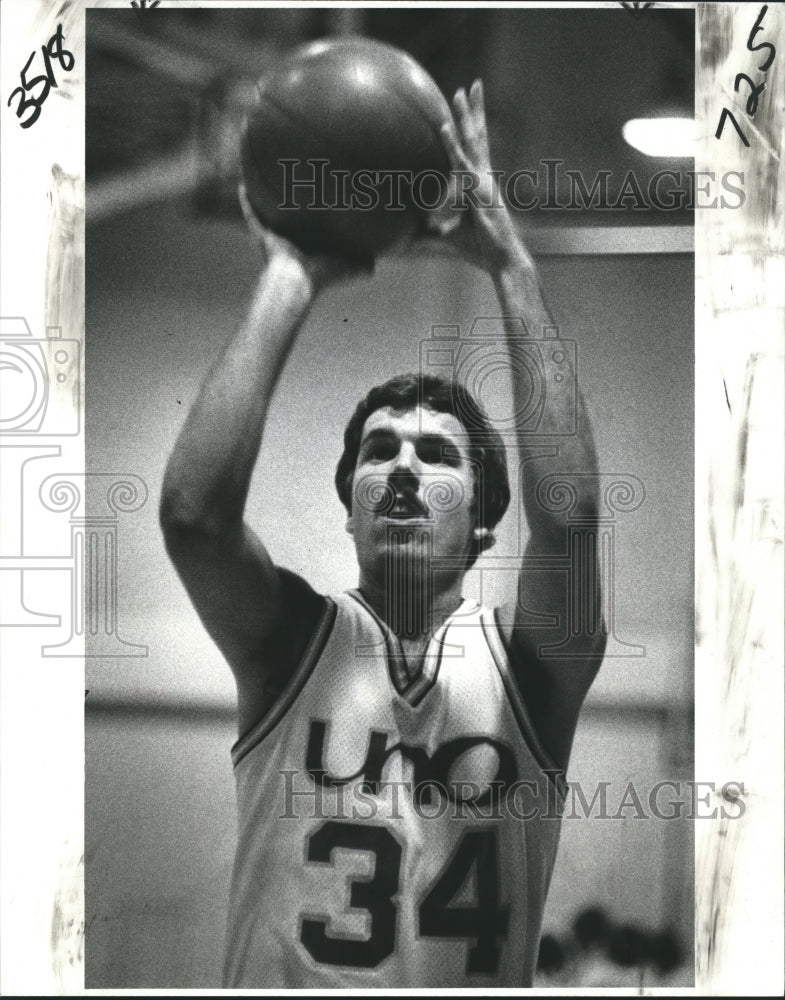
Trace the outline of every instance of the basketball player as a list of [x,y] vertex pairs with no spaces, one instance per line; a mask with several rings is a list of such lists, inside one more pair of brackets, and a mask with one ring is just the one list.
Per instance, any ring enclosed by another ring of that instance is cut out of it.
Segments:
[[[273,391],[299,328],[321,286],[346,272],[340,261],[307,255],[257,226],[268,257],[247,316],[201,391],[170,457],[163,488],[161,519],[169,552],[204,624],[235,672],[240,738],[233,749],[239,808],[238,846],[232,883],[224,984],[233,988],[515,987],[532,985],[542,915],[557,847],[566,768],[581,704],[600,664],[604,645],[601,626],[572,660],[540,655],[540,644],[553,644],[560,636],[530,627],[532,610],[565,621],[566,584],[560,573],[522,573],[516,601],[494,613],[462,595],[464,573],[489,544],[510,497],[503,443],[473,402],[470,420],[455,387],[434,378],[401,376],[370,392],[349,423],[335,480],[359,562],[359,588],[345,595],[323,596],[291,572],[274,565],[262,542],[242,517]],[[535,446],[521,434],[522,498],[530,532],[527,556],[563,555],[566,544],[565,522],[537,500],[536,485],[547,474],[595,473],[597,465],[587,414],[579,402],[577,436],[549,439],[563,417],[561,397],[547,391]],[[491,273],[505,317],[521,317],[530,333],[553,325],[540,291],[535,266],[505,209],[471,206],[468,226],[475,256]],[[454,169],[474,171],[486,186],[492,179],[481,85],[455,96],[456,125],[445,126],[444,140]],[[584,488],[570,513],[596,521],[597,498]],[[513,393],[522,411],[529,388],[516,383]],[[598,612],[598,588],[592,579],[593,609]]]

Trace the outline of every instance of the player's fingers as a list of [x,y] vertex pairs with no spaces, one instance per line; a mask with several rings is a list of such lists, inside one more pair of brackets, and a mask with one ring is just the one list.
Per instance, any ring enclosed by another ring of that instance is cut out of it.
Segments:
[[469,94],[469,103],[472,110],[476,115],[478,113],[484,115],[485,110],[484,105],[484,90],[482,80],[478,78],[473,81]]
[[245,183],[241,181],[238,186],[238,198],[244,217],[249,218],[247,217],[253,213],[248,199]]
[[456,92],[453,99],[453,104],[459,129],[464,140],[470,138],[473,132],[472,125],[472,117],[466,93],[464,88],[459,88]]
[[258,242],[265,243],[267,235],[267,232],[260,222],[249,201],[244,183],[240,182],[238,186],[238,198],[245,221],[254,239]]
[[484,88],[481,80],[478,79],[473,82],[469,96],[476,139],[482,150],[487,153],[488,148],[487,125],[484,96]]
[[456,131],[455,126],[452,122],[445,122],[441,127],[441,136],[453,170],[462,170],[467,169],[469,162],[460,142]]
[[484,132],[481,105],[478,111],[477,102],[476,87],[472,87],[474,93],[468,97],[462,87],[455,95],[454,104],[463,142],[471,160],[478,166],[487,158],[487,143],[484,138]]

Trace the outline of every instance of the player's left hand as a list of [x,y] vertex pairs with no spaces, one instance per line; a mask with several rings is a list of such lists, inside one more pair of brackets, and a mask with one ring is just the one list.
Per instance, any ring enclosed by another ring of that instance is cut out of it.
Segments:
[[451,209],[450,214],[439,213],[432,216],[429,231],[440,235],[440,242],[493,273],[513,264],[523,255],[528,256],[492,171],[482,84],[480,80],[475,80],[468,93],[460,87],[452,101],[456,121],[442,125],[442,137],[453,174],[466,173],[476,180],[476,185],[455,183],[447,206],[454,206],[456,201],[460,207]]

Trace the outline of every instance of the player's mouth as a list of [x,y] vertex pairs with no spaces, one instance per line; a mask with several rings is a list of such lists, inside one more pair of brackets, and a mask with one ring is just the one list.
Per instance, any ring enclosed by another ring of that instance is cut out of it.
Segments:
[[424,506],[415,495],[407,493],[396,493],[394,505],[384,512],[386,518],[399,521],[420,520],[429,520],[428,512]]

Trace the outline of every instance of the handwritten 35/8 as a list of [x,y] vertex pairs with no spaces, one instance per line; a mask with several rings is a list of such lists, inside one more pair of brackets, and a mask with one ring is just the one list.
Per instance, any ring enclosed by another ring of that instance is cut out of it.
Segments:
[[53,62],[57,61],[64,72],[72,71],[75,61],[73,54],[64,47],[64,39],[62,31],[62,24],[58,24],[56,31],[45,45],[40,46],[46,72],[32,78],[26,77],[31,65],[37,54],[36,50],[32,52],[20,74],[21,86],[16,87],[12,92],[7,103],[9,107],[15,96],[20,97],[16,109],[16,116],[20,119],[29,112],[28,117],[18,123],[23,128],[28,128],[36,122],[41,113],[41,107],[48,96],[52,87],[58,87],[55,75]]
[[[768,5],[763,5],[760,11],[747,40],[746,46],[749,51],[756,52],[763,50],[769,50],[763,62],[757,67],[758,71],[765,73],[769,70],[776,56],[776,48],[772,43],[764,41],[757,44],[753,44],[755,37],[763,28],[763,20],[768,10]],[[765,80],[757,84],[745,73],[741,72],[736,75],[734,83],[734,91],[738,93],[740,84],[744,82],[750,90],[745,109],[748,117],[753,118],[757,112],[760,96],[766,88]],[[723,107],[720,116],[715,136],[718,140],[721,137],[726,121],[730,121],[746,148],[751,145],[741,128],[734,115],[727,107]]]

